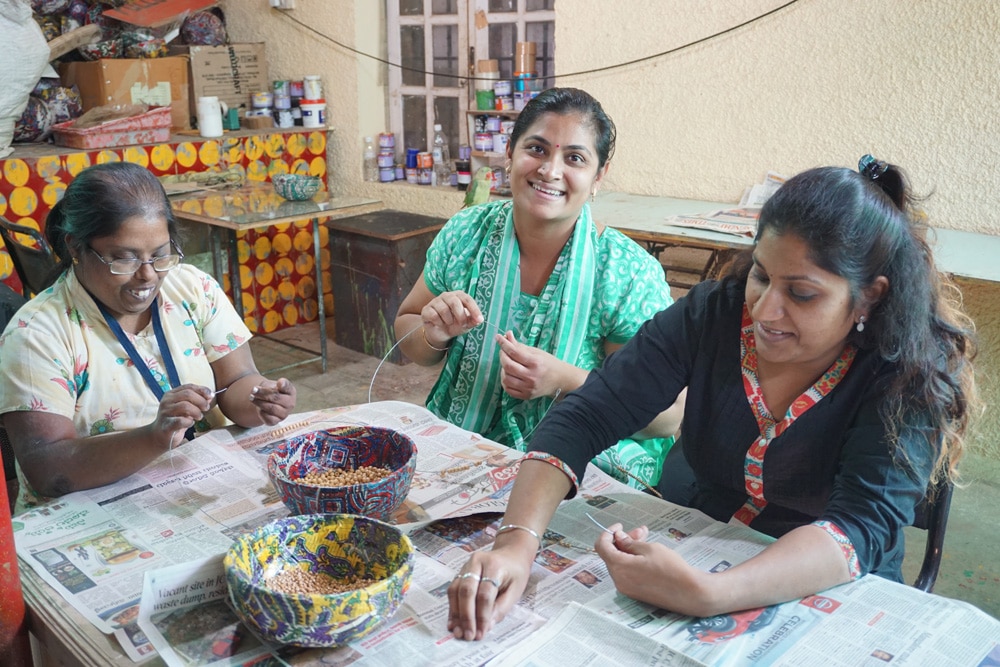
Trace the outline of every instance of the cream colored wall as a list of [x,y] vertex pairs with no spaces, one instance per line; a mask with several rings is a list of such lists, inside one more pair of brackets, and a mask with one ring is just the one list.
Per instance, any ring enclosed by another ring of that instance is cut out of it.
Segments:
[[[790,175],[818,164],[853,165],[865,151],[905,167],[919,192],[933,195],[924,203],[934,225],[1000,235],[995,191],[1000,181],[1000,53],[1000,4],[992,0],[885,0],[881,2],[803,0],[749,26],[675,54],[604,73],[562,77],[557,84],[583,87],[601,100],[619,127],[618,149],[606,188],[633,193],[736,202],[745,186],[760,181],[769,169]],[[447,217],[461,206],[462,194],[450,189],[361,182],[361,138],[388,128],[386,67],[312,34],[268,7],[266,0],[228,0],[223,3],[232,41],[266,41],[271,79],[321,73],[328,102],[330,187],[334,192],[379,197],[391,208]],[[783,4],[781,0],[631,0],[612,4],[603,0],[561,0],[556,3],[556,69],[560,74],[595,69],[663,52],[752,18]],[[290,15],[342,44],[385,58],[384,3],[373,0],[299,0]],[[962,291],[981,332],[982,350],[977,367],[988,406],[1000,396],[1000,333],[1000,284],[963,280]],[[973,448],[1000,456],[1000,417],[987,413],[974,428]]]

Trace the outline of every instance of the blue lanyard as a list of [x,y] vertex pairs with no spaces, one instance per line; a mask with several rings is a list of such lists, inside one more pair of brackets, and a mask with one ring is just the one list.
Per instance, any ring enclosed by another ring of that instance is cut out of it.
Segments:
[[[95,302],[109,327],[158,401],[162,399],[165,392],[154,377],[151,371],[116,319],[98,299],[94,298]],[[166,341],[160,317],[157,297],[152,304],[152,321],[154,333],[163,361],[171,388],[175,388],[180,385],[179,377],[168,345]],[[185,439],[190,440],[194,439],[194,427],[185,432]]]

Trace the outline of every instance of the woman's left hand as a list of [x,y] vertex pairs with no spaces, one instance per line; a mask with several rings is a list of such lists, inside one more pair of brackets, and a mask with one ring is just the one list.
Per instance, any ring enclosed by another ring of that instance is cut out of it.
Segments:
[[284,378],[273,381],[265,379],[251,390],[251,400],[256,407],[264,423],[268,425],[274,425],[285,419],[293,411],[296,400],[296,389],[290,381]]
[[508,332],[504,335],[496,334],[496,340],[500,346],[501,384],[504,390],[514,398],[525,400],[546,396],[554,396],[558,390],[565,394],[583,382],[568,381],[572,386],[567,387],[566,375],[573,371],[579,371],[585,379],[585,372],[537,348],[516,341],[512,332]]
[[649,530],[644,526],[625,533],[620,523],[608,527],[615,535],[603,531],[595,544],[596,552],[605,562],[618,591],[631,598],[679,613],[697,616],[711,615],[710,609],[706,605],[709,580],[712,575],[692,567],[677,553],[661,544],[644,542]]

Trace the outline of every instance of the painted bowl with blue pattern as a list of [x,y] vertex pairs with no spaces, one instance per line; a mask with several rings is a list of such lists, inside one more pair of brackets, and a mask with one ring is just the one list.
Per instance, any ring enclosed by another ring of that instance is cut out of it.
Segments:
[[321,178],[305,174],[287,173],[283,174],[276,174],[270,178],[275,192],[285,199],[295,201],[307,200],[313,197],[321,188]]
[[[401,432],[386,428],[370,426],[347,426],[311,432],[285,440],[272,451],[267,462],[268,474],[279,495],[292,514],[339,513],[356,514],[386,521],[401,504],[409,493],[416,464],[416,446],[412,439]],[[373,482],[342,486],[321,486],[297,481],[311,473],[335,469],[357,469],[365,466],[386,468],[391,472],[384,478]]]
[[[263,639],[283,644],[312,647],[340,646],[365,636],[396,612],[409,588],[413,571],[414,551],[412,542],[396,527],[370,518],[341,514],[310,514],[278,519],[238,538],[224,556],[224,566],[230,604],[241,621]],[[268,588],[267,581],[293,567],[314,574],[324,574],[342,583],[371,578],[374,583],[340,593],[281,592]]]

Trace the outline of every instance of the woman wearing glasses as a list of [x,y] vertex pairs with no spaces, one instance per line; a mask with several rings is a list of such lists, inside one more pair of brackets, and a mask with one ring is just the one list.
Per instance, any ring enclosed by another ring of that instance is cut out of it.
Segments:
[[132,163],[108,163],[87,168],[74,179],[47,218],[45,234],[62,263],[55,283],[21,308],[0,339],[0,415],[15,450],[21,484],[18,509],[29,507],[43,496],[54,496],[111,483],[129,475],[179,443],[228,420],[245,427],[281,422],[294,408],[296,391],[288,379],[268,380],[257,371],[248,344],[250,333],[215,280],[194,267],[183,264],[170,204],[158,180],[147,170]]

